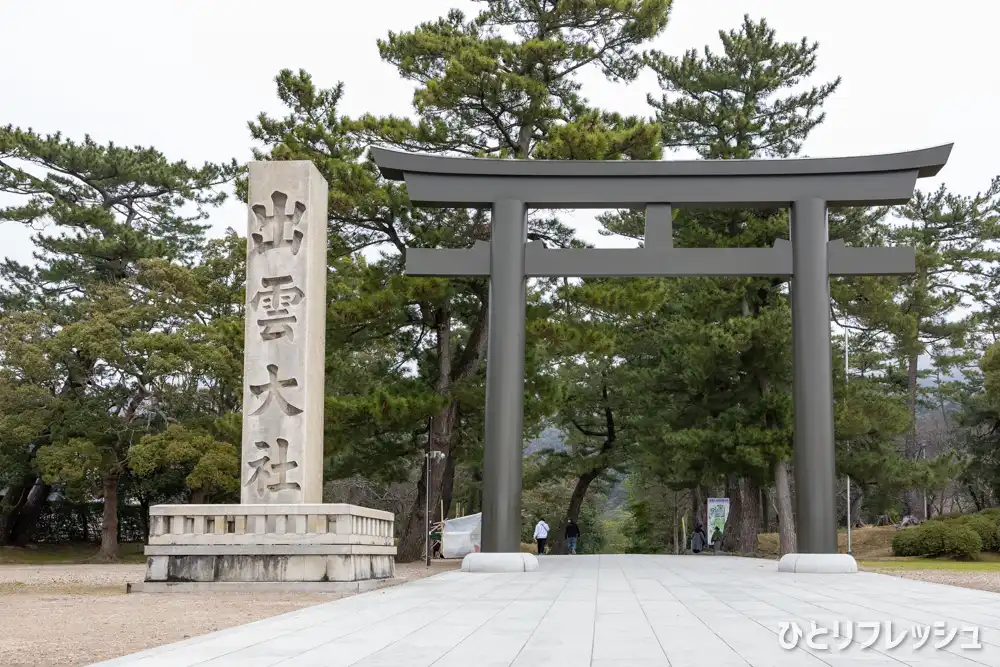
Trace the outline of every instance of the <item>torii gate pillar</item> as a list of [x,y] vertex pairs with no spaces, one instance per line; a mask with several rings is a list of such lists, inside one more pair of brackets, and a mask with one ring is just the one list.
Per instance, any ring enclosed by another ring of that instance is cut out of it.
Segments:
[[793,343],[794,462],[796,489],[803,489],[796,495],[797,541],[801,543],[800,552],[837,554],[834,428],[830,316],[830,296],[828,258],[828,227],[826,202],[816,199],[795,201],[791,207],[791,237],[793,257],[793,275],[791,288]]
[[523,417],[526,285],[525,270],[526,210],[522,201],[506,199],[493,204],[490,251],[489,326],[486,379],[485,443],[491,443],[484,451],[482,550],[487,553],[516,553],[520,552],[522,467],[523,455]]

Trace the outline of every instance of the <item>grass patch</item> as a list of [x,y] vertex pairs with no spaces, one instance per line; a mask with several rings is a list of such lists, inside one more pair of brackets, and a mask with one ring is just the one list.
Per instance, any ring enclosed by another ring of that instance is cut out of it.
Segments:
[[[103,562],[98,559],[99,546],[91,544],[40,544],[25,548],[0,548],[0,564],[10,565],[89,564],[97,564]],[[140,564],[145,563],[146,559],[143,553],[144,544],[121,544],[119,548],[119,563]]]
[[1000,572],[1000,555],[994,554],[982,554],[975,560],[963,561],[946,559],[926,558],[898,558],[870,560],[858,560],[859,566],[871,569],[898,570],[937,570],[960,571],[993,571]]

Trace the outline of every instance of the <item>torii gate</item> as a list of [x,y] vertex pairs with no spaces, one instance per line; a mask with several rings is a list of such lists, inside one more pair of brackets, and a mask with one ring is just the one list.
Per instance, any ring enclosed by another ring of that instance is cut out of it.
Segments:
[[[953,144],[916,151],[872,156],[814,159],[668,161],[597,161],[511,160],[440,157],[373,148],[373,156],[385,178],[405,182],[411,203],[418,206],[492,208],[491,242],[478,241],[472,249],[406,249],[406,274],[428,276],[490,276],[485,432],[482,551],[488,553],[517,553],[520,549],[526,277],[786,276],[791,278],[794,376],[794,454],[798,543],[800,554],[837,554],[835,466],[829,276],[834,275],[898,275],[915,273],[915,254],[913,248],[851,248],[828,238],[827,207],[904,204],[911,198],[917,179],[936,175],[948,160]],[[538,242],[525,243],[527,208],[645,208],[645,247],[640,249],[548,249]],[[790,241],[778,240],[772,248],[673,248],[671,211],[673,207],[790,207]]]

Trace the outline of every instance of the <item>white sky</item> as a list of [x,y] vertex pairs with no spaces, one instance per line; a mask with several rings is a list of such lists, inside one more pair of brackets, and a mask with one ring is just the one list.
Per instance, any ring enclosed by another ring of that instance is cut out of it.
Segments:
[[[5,0],[0,5],[0,122],[81,138],[87,132],[99,141],[156,146],[170,158],[196,163],[250,158],[250,137],[245,123],[261,111],[283,114],[272,79],[282,67],[307,69],[321,87],[346,82],[345,113],[408,114],[413,89],[378,57],[375,39],[443,15],[451,7],[471,8],[468,0],[371,0],[362,4],[340,0]],[[991,158],[1000,152],[1000,139],[992,121],[1000,105],[1000,71],[994,66],[995,30],[1000,18],[1000,5],[984,0],[842,0],[836,4],[792,0],[676,0],[670,26],[654,46],[673,55],[708,44],[717,47],[717,30],[737,28],[744,13],[767,19],[782,40],[819,40],[817,83],[843,76],[841,88],[826,106],[828,117],[804,148],[809,156],[854,155],[908,150],[950,142],[957,144],[940,178],[919,182],[924,189],[943,183],[966,195],[985,188],[1000,168]],[[592,73],[585,77],[584,93],[597,105],[622,112],[652,115],[644,96],[658,89],[651,73],[631,86],[611,85]],[[0,223],[4,254],[22,261],[30,259],[29,231],[11,223]],[[233,200],[212,216],[214,233],[231,226],[242,232],[246,219],[242,206]],[[596,236],[596,223],[577,215],[583,238],[607,246],[628,243]]]

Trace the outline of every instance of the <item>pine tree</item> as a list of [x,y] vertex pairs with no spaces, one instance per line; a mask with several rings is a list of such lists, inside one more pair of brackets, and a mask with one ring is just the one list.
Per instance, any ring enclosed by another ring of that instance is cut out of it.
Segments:
[[[904,444],[904,455],[910,459],[926,458],[917,441],[917,408],[923,398],[919,380],[925,373],[919,369],[919,357],[944,345],[947,349],[962,349],[977,319],[974,315],[960,315],[961,310],[983,303],[983,278],[988,268],[1000,261],[1000,253],[991,242],[1000,237],[1000,178],[994,180],[986,191],[970,197],[951,193],[943,186],[932,193],[917,192],[909,203],[900,209],[901,223],[892,228],[891,237],[897,244],[914,247],[917,253],[917,273],[903,279],[899,307],[889,325],[897,340],[897,352],[905,370],[910,421]],[[923,516],[923,506],[916,491],[911,489],[904,496],[904,513]]]
[[969,456],[959,481],[964,484],[977,510],[995,506],[1000,502],[1000,343],[993,343],[985,352],[974,371],[967,374],[963,394],[960,398],[960,410],[956,417],[957,424],[962,430],[961,437],[964,450]]
[[171,281],[177,290],[176,297],[184,301],[189,309],[174,341],[173,355],[184,360],[182,374],[158,387],[155,410],[162,416],[158,428],[151,428],[128,448],[127,458],[132,492],[145,504],[181,499],[190,503],[219,502],[239,502],[242,391],[246,258],[246,240],[230,228],[223,238],[208,241],[199,253],[198,263]]
[[[838,339],[834,344],[840,355],[835,361],[835,435],[837,439],[837,468],[851,478],[852,522],[859,523],[862,510],[873,516],[888,516],[892,510],[892,497],[914,481],[919,471],[896,452],[899,437],[905,430],[905,382],[900,384],[892,350],[893,340],[885,323],[898,312],[894,301],[899,290],[899,279],[895,277],[852,276],[830,278],[834,321],[849,332],[849,370],[844,368],[842,343]],[[891,245],[889,217],[890,207],[848,208],[831,211],[829,221],[831,239],[843,239],[848,246],[875,247]]]
[[236,165],[192,167],[183,162],[171,162],[153,148],[101,146],[88,137],[79,144],[57,135],[41,136],[32,131],[8,127],[0,130],[0,191],[18,196],[19,203],[0,210],[0,220],[51,227],[34,235],[36,266],[22,265],[8,259],[0,268],[4,284],[0,294],[5,382],[23,397],[22,406],[34,404],[44,415],[11,415],[12,402],[2,406],[6,420],[23,419],[40,428],[29,437],[22,432],[12,446],[29,444],[20,487],[38,472],[46,485],[58,482],[82,495],[103,494],[104,508],[101,557],[116,558],[118,486],[127,469],[128,447],[150,422],[157,389],[184,365],[183,359],[173,353],[188,306],[177,298],[176,280],[182,282],[202,242],[206,209],[221,202],[225,195],[217,189],[236,175]]

